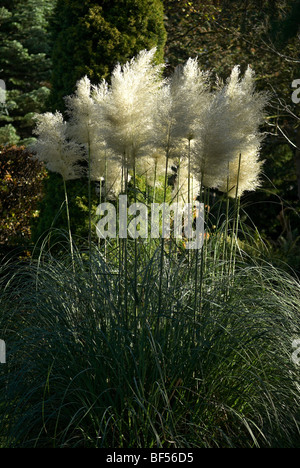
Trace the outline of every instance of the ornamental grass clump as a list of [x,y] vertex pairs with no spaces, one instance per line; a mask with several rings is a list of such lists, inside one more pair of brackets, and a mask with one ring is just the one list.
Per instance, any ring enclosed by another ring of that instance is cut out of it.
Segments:
[[[193,276],[187,283],[186,264],[171,257],[166,261],[161,288],[157,271],[160,266],[159,254],[140,256],[137,287],[123,276],[118,277],[114,262],[105,261],[102,250],[93,247],[88,273],[80,251],[74,250],[75,273],[71,275],[68,245],[61,245],[61,255],[55,258],[44,251],[38,260],[19,267],[2,266],[0,280],[0,335],[7,343],[7,365],[0,368],[1,446],[15,448],[253,448],[299,448],[300,399],[299,394],[299,368],[292,358],[293,340],[300,336],[299,308],[300,304],[299,283],[287,274],[280,272],[267,263],[239,257],[234,281],[228,291],[224,284],[224,278],[218,274],[223,262],[213,261],[216,244],[208,244],[208,264],[203,277],[203,310],[195,322],[193,314],[195,282]],[[134,255],[128,254],[128,268],[134,270]],[[136,308],[136,293],[139,299],[138,312]],[[123,298],[127,292],[127,306]]]
[[[59,119],[65,133],[61,139],[52,124],[47,131],[39,125],[35,131],[40,137],[35,147],[38,158],[47,162],[49,168],[54,168],[58,160],[52,149],[48,152],[43,149],[44,132],[55,148],[59,143],[61,152],[69,153],[69,149],[77,148],[76,157],[84,159],[85,164],[78,165],[78,161],[70,159],[69,177],[77,167],[85,167],[88,180],[89,206],[89,250],[91,255],[92,241],[92,221],[101,211],[92,212],[91,199],[92,182],[97,181],[99,185],[99,203],[104,198],[115,197],[118,205],[118,195],[122,193],[148,203],[152,200],[171,203],[175,200],[186,203],[209,199],[209,189],[217,189],[227,195],[226,222],[223,250],[225,254],[225,242],[230,231],[229,208],[229,197],[235,198],[235,210],[231,232],[230,273],[234,267],[234,251],[239,228],[240,197],[248,190],[254,190],[259,184],[262,162],[258,159],[263,136],[259,129],[264,120],[264,112],[268,96],[255,90],[254,73],[249,66],[242,78],[238,66],[234,68],[225,85],[219,81],[214,86],[210,74],[201,70],[196,59],[190,59],[168,79],[163,79],[163,65],[155,65],[153,61],[156,49],[142,51],[122,67],[119,63],[113,71],[110,85],[103,81],[95,87],[86,76],[79,81],[74,95],[66,98],[68,121],[62,122],[62,116],[58,114],[51,118]],[[160,275],[161,279],[166,250],[163,236],[160,245],[161,254]],[[124,240],[119,265],[125,260],[126,265],[127,248]],[[138,186],[138,176],[144,179],[146,188],[141,190]],[[204,256],[201,251],[200,286]],[[50,113],[40,117],[40,121],[50,118]],[[169,242],[167,251],[173,251]],[[194,273],[198,277],[198,264]],[[188,251],[188,266],[190,256]]]
[[[300,335],[300,289],[298,280],[274,268],[268,261],[265,246],[255,259],[259,240],[239,218],[240,198],[244,192],[257,187],[262,166],[258,156],[263,134],[259,132],[267,97],[255,91],[253,71],[249,68],[241,78],[239,67],[234,68],[227,82],[214,87],[209,74],[202,72],[197,61],[191,59],[169,79],[162,79],[162,66],[153,65],[154,50],[143,52],[126,64],[115,68],[110,86],[104,81],[95,87],[86,76],[79,81],[74,95],[66,98],[68,121],[58,113],[39,116],[37,128],[36,157],[45,162],[48,169],[62,174],[66,192],[66,181],[83,175],[88,177],[89,194],[95,181],[100,184],[100,200],[115,197],[124,193],[139,201],[202,201],[206,229],[203,249],[185,252],[185,238],[177,242],[171,237],[152,240],[119,238],[93,244],[90,234],[88,251],[72,244],[72,235],[58,237],[54,256],[48,237],[26,265],[0,265],[0,335],[7,345],[7,365],[0,368],[0,439],[2,447],[69,448],[270,448],[299,447],[300,408],[298,363],[293,359],[293,345]],[[214,188],[222,190],[225,196],[217,199]],[[89,202],[90,231],[92,215]]]

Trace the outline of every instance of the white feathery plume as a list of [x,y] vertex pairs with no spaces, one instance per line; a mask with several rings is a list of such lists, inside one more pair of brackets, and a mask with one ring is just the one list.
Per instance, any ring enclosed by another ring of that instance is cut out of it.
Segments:
[[99,181],[101,184],[104,180],[104,192],[106,197],[111,198],[117,198],[122,191],[122,181],[125,177],[123,173],[122,168],[117,156],[108,146],[104,138],[104,130],[107,126],[107,122],[104,118],[103,111],[103,105],[106,99],[109,98],[109,87],[107,82],[104,79],[99,85],[94,87],[91,94],[95,104],[93,109],[95,122],[97,120],[99,127],[99,132],[96,133],[96,138],[92,140],[91,147],[91,152],[92,156],[91,161],[91,179]]
[[157,93],[157,97],[153,111],[153,126],[151,134],[149,138],[149,145],[146,150],[150,156],[159,153],[170,156],[170,151],[176,151],[175,141],[171,137],[172,130],[174,123],[174,119],[172,110],[172,99],[170,81],[165,81]]
[[142,154],[141,151],[148,143],[153,125],[153,111],[156,103],[157,93],[161,86],[162,80],[160,76],[163,65],[153,65],[153,60],[156,50],[155,48],[149,51],[143,51],[139,53],[137,57],[128,62],[123,66],[117,65],[112,74],[111,85],[107,98],[101,105],[106,124],[104,128],[105,134],[105,139],[109,148],[113,150],[119,157],[120,161],[128,168],[134,167],[136,158]]
[[191,149],[195,135],[195,130],[201,121],[202,113],[206,106],[210,98],[209,81],[208,82],[209,74],[204,72],[199,68],[197,59],[193,59],[189,58],[183,67],[176,69],[171,81],[172,107],[174,122],[172,132],[175,138],[183,139],[186,143],[182,150],[178,168],[177,178],[174,189],[180,199],[185,202],[191,202],[196,199],[200,192],[200,184],[194,176],[191,170]]
[[220,190],[226,192],[228,187],[228,195],[235,198],[236,192],[239,197],[246,191],[253,191],[260,186],[260,174],[262,169],[263,163],[259,158],[263,134],[259,132],[259,127],[264,121],[264,110],[269,98],[268,93],[263,93],[255,91],[255,74],[249,65],[242,80],[240,77],[240,67],[236,66],[232,71],[226,90],[230,105],[231,111],[236,117],[236,125],[235,132],[240,135],[242,142],[239,149],[235,157],[229,164],[229,171],[219,186]]
[[191,150],[191,162],[193,170],[198,176],[198,180],[201,181],[204,186],[212,188],[217,188],[221,183],[227,171],[229,162],[233,160],[240,148],[241,140],[235,132],[235,116],[230,111],[229,103],[226,95],[226,91],[224,88],[212,94],[202,110],[202,117],[195,129],[195,136]]
[[49,112],[44,114],[38,115],[36,117],[37,124],[34,132],[38,137],[37,141],[30,147],[31,151],[36,155],[36,159],[45,163],[46,167],[51,171],[61,174],[64,180],[73,180],[82,176],[82,168],[77,164],[82,158],[82,148],[75,142],[68,139],[68,126],[60,112],[53,114]]
[[194,132],[196,123],[201,117],[201,113],[209,96],[209,91],[208,74],[201,71],[198,65],[197,59],[189,58],[184,66],[178,66],[170,80],[170,88],[172,100],[172,116],[173,120],[172,133],[174,137],[190,140],[194,139]]
[[70,137],[74,138],[78,143],[86,145],[90,144],[93,132],[96,123],[94,119],[94,101],[91,97],[91,83],[88,77],[86,76],[77,82],[75,94],[65,97],[66,106],[69,117],[69,129]]
[[70,118],[69,131],[69,135],[78,142],[82,144],[85,149],[85,156],[90,166],[89,171],[90,179],[101,183],[105,180],[104,193],[108,196],[118,196],[121,191],[122,169],[111,150],[109,150],[103,136],[103,129],[105,124],[103,116],[101,112],[103,108],[102,105],[107,97],[109,91],[107,82],[104,80],[97,86],[92,86],[89,78],[86,76],[78,81],[75,94],[66,98],[68,113]]
[[67,108],[67,112],[69,116],[69,136],[86,148],[86,158],[94,159],[98,159],[106,147],[101,129],[103,126],[103,118],[99,104],[103,103],[108,94],[108,86],[104,79],[101,84],[97,86],[92,86],[89,78],[86,76],[77,82],[75,94],[65,98]]
[[97,140],[98,140],[107,146],[104,139],[103,129],[106,123],[103,112],[103,105],[109,97],[109,85],[104,79],[100,84],[92,87],[91,92],[91,98],[93,101],[93,106],[91,109],[91,116],[96,129],[95,136]]
[[[239,194],[242,194],[246,186],[255,188],[261,167],[258,160],[260,142],[263,137],[259,133],[259,126],[263,120],[263,112],[266,102],[266,95],[255,93],[253,78],[254,74],[249,67],[246,73],[244,80],[240,80],[238,65],[232,69],[231,75],[225,86],[213,93],[211,100],[205,108],[202,116],[203,120],[196,130],[196,137],[193,152],[193,166],[204,186],[218,188],[223,191],[227,191],[227,184],[229,176],[229,189],[236,188],[239,163],[239,155],[242,154],[242,165],[240,172],[240,177],[244,174],[243,181],[240,186]],[[249,183],[247,183],[247,166],[249,166]]]
[[[155,153],[164,151],[171,159],[181,151],[181,159],[189,158],[188,145],[194,137],[196,124],[201,118],[202,111],[209,97],[208,80],[208,74],[202,72],[198,65],[197,59],[190,58],[184,66],[177,67],[172,77],[166,81],[160,90],[158,96],[154,122],[154,130],[151,143]],[[186,143],[182,143],[185,139]]]
[[240,66],[234,66],[226,87],[226,94],[229,100],[231,110],[237,117],[237,130],[245,135],[258,135],[259,131],[259,127],[264,121],[264,110],[269,98],[268,92],[257,92],[255,89],[255,73],[249,65],[242,80],[240,77]]
[[102,155],[98,151],[99,159],[93,158],[91,161],[90,175],[92,180],[100,182],[103,186],[104,181],[103,192],[107,198],[117,198],[122,191],[122,185],[123,173],[122,166],[119,162],[109,150],[103,148]]
[[[124,176],[123,173],[123,169],[119,162],[111,160],[109,163],[109,169],[104,179],[105,181],[105,193],[108,198],[112,198],[117,199],[120,193],[122,193],[122,180]],[[128,181],[131,179],[128,175]]]
[[229,164],[228,176],[224,178],[223,183],[219,186],[219,190],[228,194],[229,197],[234,198],[236,195],[240,197],[247,191],[255,191],[261,184],[260,176],[264,162],[259,160],[260,148],[260,143],[258,140],[256,144],[252,142],[252,149],[249,147],[247,152],[245,152],[239,156]]

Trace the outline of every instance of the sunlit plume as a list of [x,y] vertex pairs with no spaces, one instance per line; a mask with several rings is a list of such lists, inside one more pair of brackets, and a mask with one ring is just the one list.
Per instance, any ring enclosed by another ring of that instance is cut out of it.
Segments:
[[34,133],[39,137],[36,141],[30,148],[38,160],[44,162],[48,170],[61,174],[64,180],[71,180],[79,178],[82,174],[82,168],[78,163],[83,157],[82,147],[72,140],[68,139],[68,125],[64,120],[61,112],[47,113],[35,116],[37,124]]
[[239,136],[241,143],[239,148],[236,152],[235,158],[228,164],[229,171],[219,187],[222,191],[226,192],[228,186],[228,195],[232,197],[238,196],[242,196],[244,192],[256,190],[260,185],[261,181],[260,176],[262,169],[263,163],[260,159],[260,153],[262,141],[264,136],[259,129],[264,121],[265,108],[269,98],[269,94],[255,91],[255,72],[248,66],[243,79],[240,78],[240,69],[237,65],[232,71],[226,90],[230,105],[231,113],[236,116],[235,123],[235,131]]
[[[259,153],[262,136],[259,132],[259,127],[263,121],[263,111],[267,101],[266,94],[256,93],[254,87],[254,74],[249,67],[242,81],[240,77],[239,66],[233,68],[231,75],[225,86],[220,86],[212,96],[211,100],[204,110],[202,122],[195,131],[196,136],[193,151],[193,168],[198,172],[198,176],[205,186],[217,188],[226,192],[227,188],[231,189],[230,195],[235,196],[231,188],[237,186],[238,169],[240,166],[240,180],[239,196],[246,190],[253,190],[257,187],[261,165],[259,161]],[[240,153],[242,157],[242,166],[239,165]]]
[[112,74],[111,83],[107,99],[100,105],[106,122],[104,127],[105,137],[108,147],[116,153],[123,165],[128,169],[133,169],[137,158],[141,155],[141,151],[149,142],[150,135],[153,130],[153,121],[154,107],[156,106],[157,94],[162,84],[161,73],[163,65],[154,65],[153,62],[156,50],[155,48],[149,51],[143,51],[135,58],[128,62],[123,66],[117,65]]
[[180,66],[176,67],[175,71],[170,81],[170,88],[172,104],[171,110],[173,122],[171,134],[174,138],[183,138],[189,140],[193,139],[195,135],[195,128],[201,116],[202,110],[206,107],[206,102],[209,98],[209,74],[201,71],[198,65],[197,59],[193,59],[189,58],[184,66]]
[[241,196],[245,191],[254,190],[259,186],[262,167],[260,153],[263,135],[259,130],[264,121],[264,110],[268,101],[268,95],[256,91],[254,71],[249,67],[241,78],[240,66],[234,67],[225,85],[219,80],[212,91],[210,74],[201,70],[196,59],[189,59],[167,79],[162,78],[163,65],[155,65],[155,48],[149,51],[144,50],[124,65],[117,65],[112,74],[110,86],[104,79],[98,86],[93,86],[87,76],[78,81],[74,95],[66,97],[68,122],[64,121],[60,113],[53,114],[47,113],[37,118],[37,127],[35,132],[39,137],[34,148],[38,158],[46,163],[48,169],[62,174],[65,180],[78,177],[83,173],[78,161],[84,159],[88,162],[89,180],[100,182],[106,195],[115,196],[127,189],[130,176],[145,176],[146,184],[159,187],[169,180],[174,164],[177,169],[173,194],[187,201],[192,201],[199,193],[200,187],[215,188],[234,196]]

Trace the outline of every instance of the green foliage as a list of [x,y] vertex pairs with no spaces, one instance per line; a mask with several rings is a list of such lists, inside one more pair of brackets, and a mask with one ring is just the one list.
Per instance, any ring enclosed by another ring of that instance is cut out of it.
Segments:
[[50,37],[47,31],[47,25],[54,3],[50,0],[3,0],[0,12],[0,78],[5,81],[7,89],[6,104],[6,112],[0,112],[0,124],[5,125],[10,124],[15,130],[6,129],[6,133],[2,133],[1,144],[12,144],[17,142],[15,134],[22,145],[27,143],[32,134],[33,123],[30,114],[36,112],[41,112],[50,93],[49,84],[51,65],[50,54]]
[[[32,228],[32,238],[33,242],[38,242],[38,240],[44,238],[50,228],[55,228],[59,230],[68,228],[63,181],[59,174],[49,173],[47,178],[44,183],[44,196],[39,205],[39,209],[42,211],[42,215],[35,219]],[[67,181],[67,187],[71,220],[71,228],[73,236],[86,240],[88,236],[89,229],[88,202],[88,182],[86,178],[74,181]],[[94,213],[99,202],[99,197],[96,192],[96,186],[92,185],[92,209]],[[52,239],[54,242],[56,238],[54,235]]]
[[5,244],[11,246],[18,244],[24,244],[30,242],[31,230],[31,223],[32,217],[36,215],[37,206],[42,197],[43,180],[46,176],[46,171],[40,163],[33,159],[31,155],[26,151],[24,147],[17,147],[3,148],[2,146],[0,153],[0,209],[1,213],[0,228],[0,244]]
[[52,23],[52,33],[54,38],[52,83],[53,87],[50,102],[53,109],[64,110],[64,103],[63,98],[73,92],[76,82],[86,74],[94,84],[99,83],[103,78],[107,79],[117,62],[124,63],[143,49],[150,49],[157,45],[157,60],[162,62],[166,34],[163,21],[163,9],[161,0],[145,0],[107,1],[96,2],[91,0],[58,0]]
[[11,124],[8,124],[0,128],[0,145],[5,145],[9,142],[10,144],[15,145],[19,143],[20,139],[21,138],[17,135],[15,127]]
[[[203,305],[201,313],[193,314],[195,285],[193,276],[187,281],[188,270],[186,262],[171,256],[167,257],[161,288],[159,284],[159,254],[148,258],[146,246],[140,245],[138,269],[136,278],[133,252],[128,244],[127,266],[121,260],[119,271],[112,251],[105,262],[103,252],[94,247],[89,263],[77,249],[71,259],[68,244],[61,244],[61,256],[55,258],[45,253],[25,268],[18,268],[8,284],[0,283],[1,337],[6,340],[8,350],[7,365],[0,368],[0,408],[6,416],[0,418],[1,443],[4,447],[35,448],[241,448],[299,448],[300,399],[299,394],[299,370],[291,358],[293,340],[299,337],[299,283],[288,275],[276,270],[269,264],[259,265],[238,255],[235,278],[221,274],[224,266],[215,247],[221,239],[211,237],[213,242],[207,245],[205,256],[208,266],[203,277]],[[11,273],[8,266],[1,269],[3,279]],[[191,266],[195,268],[194,257]]]

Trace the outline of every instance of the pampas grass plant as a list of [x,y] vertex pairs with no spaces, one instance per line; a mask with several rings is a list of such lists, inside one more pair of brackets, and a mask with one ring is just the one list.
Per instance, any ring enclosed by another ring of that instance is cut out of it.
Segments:
[[[241,76],[239,67],[235,67],[226,83],[213,88],[210,75],[201,71],[196,60],[191,59],[168,80],[162,78],[162,66],[153,65],[154,50],[142,52],[122,67],[116,65],[110,86],[105,82],[93,87],[87,77],[79,81],[74,95],[66,98],[69,119],[65,123],[61,114],[47,114],[39,118],[37,129],[36,157],[46,163],[48,168],[61,174],[65,181],[78,175],[77,170],[86,161],[89,192],[94,181],[100,183],[99,202],[126,194],[130,200],[146,203],[200,200],[204,204],[205,240],[202,250],[186,252],[186,239],[128,239],[122,243],[119,238],[93,244],[91,236],[93,214],[90,207],[90,232],[88,250],[79,250],[70,233],[57,244],[54,256],[46,240],[26,265],[2,264],[0,271],[0,334],[7,344],[7,365],[0,369],[0,438],[2,447],[39,448],[260,448],[299,447],[300,402],[299,393],[299,370],[292,358],[292,342],[300,335],[300,286],[296,278],[273,267],[268,260],[268,251],[240,220],[242,194],[258,186],[262,164],[258,156],[263,136],[259,131],[268,97],[255,91],[254,74],[250,68]],[[212,203],[212,190],[217,188],[225,194],[217,203]],[[256,257],[258,243],[260,255]]]

